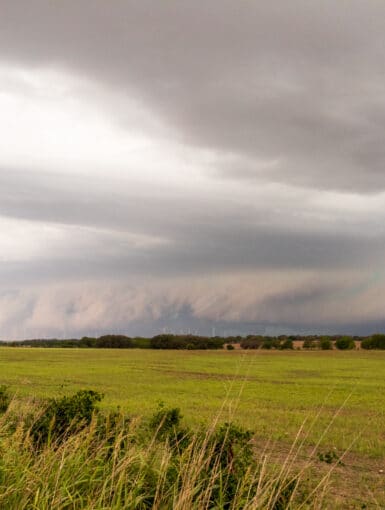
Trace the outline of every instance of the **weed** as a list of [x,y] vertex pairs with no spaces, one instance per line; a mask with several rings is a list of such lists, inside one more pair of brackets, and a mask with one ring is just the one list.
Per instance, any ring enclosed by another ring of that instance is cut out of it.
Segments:
[[8,389],[9,388],[5,385],[0,385],[0,413],[5,413],[7,410],[9,406],[11,399]]
[[343,465],[343,463],[340,459],[339,455],[337,454],[335,450],[327,450],[329,451],[322,452],[318,452],[317,455],[319,461],[329,464],[337,463],[339,465]]

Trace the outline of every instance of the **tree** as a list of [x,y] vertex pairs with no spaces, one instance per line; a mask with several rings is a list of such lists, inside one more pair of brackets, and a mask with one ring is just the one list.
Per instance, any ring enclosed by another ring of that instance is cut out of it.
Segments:
[[335,343],[337,349],[342,350],[350,350],[355,348],[355,343],[352,337],[348,336],[345,336],[338,338]]
[[361,346],[363,349],[381,349],[381,350],[385,349],[385,335],[383,334],[375,334],[371,337],[367,338],[363,340],[362,339]]
[[331,340],[327,337],[321,337],[319,340],[319,346],[321,350],[329,350],[333,349],[333,346]]

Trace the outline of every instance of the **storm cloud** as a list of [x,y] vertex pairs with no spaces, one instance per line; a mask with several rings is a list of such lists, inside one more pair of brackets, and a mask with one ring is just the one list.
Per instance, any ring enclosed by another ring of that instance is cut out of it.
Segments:
[[325,330],[368,331],[385,319],[380,303],[384,288],[385,208],[385,67],[383,56],[385,41],[385,5],[375,0],[312,3],[304,0],[288,2],[232,2],[83,1],[51,2],[47,0],[3,1],[0,6],[0,290],[1,301],[0,336],[13,338],[93,331],[155,332],[162,327],[211,328],[210,324],[243,332],[266,328],[273,330]]

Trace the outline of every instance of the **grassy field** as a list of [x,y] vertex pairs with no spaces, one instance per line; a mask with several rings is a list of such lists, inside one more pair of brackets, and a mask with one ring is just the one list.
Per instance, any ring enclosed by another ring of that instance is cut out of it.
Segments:
[[[286,455],[301,426],[305,422],[301,435],[305,442],[301,454],[305,460],[307,453],[347,452],[343,466],[336,466],[334,489],[336,500],[341,502],[341,508],[383,508],[383,495],[385,460],[385,353],[368,351],[337,352],[333,351],[302,352],[240,351],[180,351],[72,349],[0,348],[0,384],[6,384],[17,397],[56,397],[73,393],[80,389],[94,389],[104,394],[103,407],[110,409],[120,408],[126,413],[144,416],[152,415],[160,402],[181,408],[185,423],[190,426],[211,422],[220,413],[221,421],[235,421],[255,431],[257,444],[264,445],[271,439],[278,460]],[[320,460],[320,470],[326,467]]]
[[[89,388],[102,392],[105,396],[102,406],[121,409],[130,413],[145,415],[152,413],[160,401],[170,406],[180,407],[187,423],[192,424],[211,419],[222,409],[223,420],[234,419],[256,431],[258,436],[291,441],[306,418],[310,444],[324,435],[321,443],[341,449],[349,449],[373,457],[383,457],[385,449],[385,353],[364,351],[344,352],[329,352],[203,351],[103,350],[1,348],[0,353],[0,384],[7,384],[18,396],[51,397],[70,393],[80,389]],[[316,419],[310,431],[310,425]]]

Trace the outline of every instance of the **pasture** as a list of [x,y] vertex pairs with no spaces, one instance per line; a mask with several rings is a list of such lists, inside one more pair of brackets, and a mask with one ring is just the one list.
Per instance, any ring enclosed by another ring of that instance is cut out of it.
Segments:
[[184,351],[148,350],[8,348],[4,347],[0,350],[0,384],[8,385],[17,400],[28,401],[32,398],[58,397],[71,394],[81,389],[92,389],[105,394],[100,407],[113,410],[119,408],[126,414],[148,417],[152,415],[162,401],[167,407],[180,407],[186,425],[191,427],[211,423],[218,418],[220,422],[233,421],[255,431],[255,445],[260,449],[268,448],[270,456],[279,464],[286,458],[293,442],[297,438],[295,461],[300,466],[311,457],[315,459],[317,473],[331,468],[324,462],[328,455],[343,456],[343,463],[332,465],[333,478],[330,484],[330,508],[384,508],[385,438],[385,352],[375,351],[236,351]]
[[161,401],[170,406],[180,407],[186,421],[189,425],[211,420],[220,413],[220,420],[234,420],[256,431],[259,437],[291,442],[304,421],[310,445],[322,438],[320,443],[343,450],[348,449],[375,458],[383,457],[385,449],[385,352],[361,351],[342,352],[330,351],[307,352],[235,351],[165,351],[141,350],[6,348],[0,348],[0,384],[5,384],[20,397],[54,397],[72,393],[80,389],[94,389],[104,394],[102,406],[111,409],[118,407],[129,414],[150,415]]

